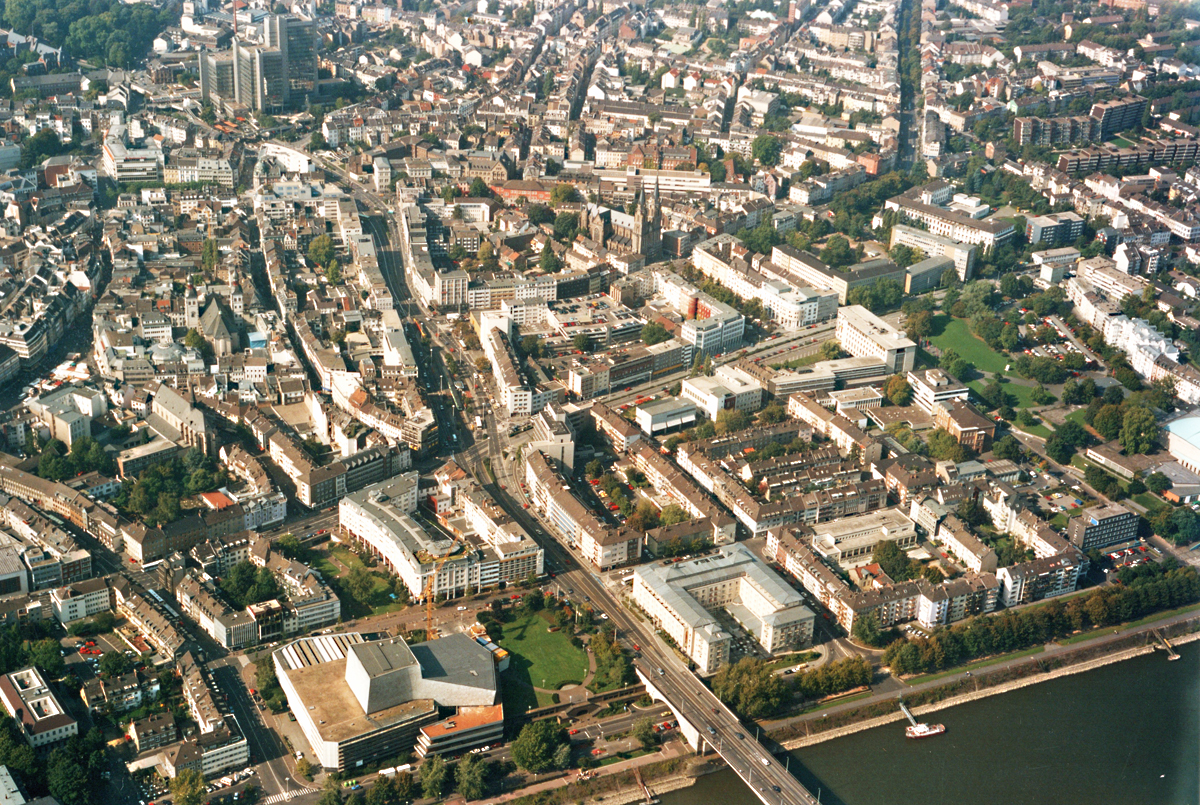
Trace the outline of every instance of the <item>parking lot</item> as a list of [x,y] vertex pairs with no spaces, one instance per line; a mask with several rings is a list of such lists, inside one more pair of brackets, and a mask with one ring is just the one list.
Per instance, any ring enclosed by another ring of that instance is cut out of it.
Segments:
[[1104,550],[1103,554],[1112,564],[1114,570],[1119,570],[1128,567],[1137,567],[1152,561],[1157,561],[1161,560],[1161,554],[1157,548],[1139,540],[1131,543],[1123,543]]

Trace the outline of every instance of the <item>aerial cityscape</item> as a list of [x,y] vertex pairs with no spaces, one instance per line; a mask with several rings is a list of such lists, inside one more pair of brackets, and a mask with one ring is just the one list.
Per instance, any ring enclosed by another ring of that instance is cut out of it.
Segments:
[[[0,805],[435,805],[442,802],[736,804],[1045,802],[1192,803],[1199,801],[1200,471],[1200,4],[1162,0],[688,0],[337,0],[323,3],[258,0],[6,0],[0,7],[0,171]],[[1094,759],[1124,758],[1115,777]]]

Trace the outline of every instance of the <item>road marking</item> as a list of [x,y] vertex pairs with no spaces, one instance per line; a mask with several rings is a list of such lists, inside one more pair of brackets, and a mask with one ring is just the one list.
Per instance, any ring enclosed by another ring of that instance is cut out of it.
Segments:
[[293,797],[302,795],[304,792],[300,790],[288,790],[283,792],[269,796],[261,800],[262,805],[274,805],[274,803],[288,801]]

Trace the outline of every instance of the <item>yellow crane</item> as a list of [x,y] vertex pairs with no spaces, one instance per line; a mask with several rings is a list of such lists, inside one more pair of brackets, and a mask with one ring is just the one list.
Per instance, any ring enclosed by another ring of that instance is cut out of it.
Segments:
[[444,565],[454,553],[455,548],[460,541],[456,537],[449,551],[436,562],[434,569],[427,581],[423,593],[426,606],[426,640],[434,640],[439,636],[433,627],[433,617],[434,587],[437,577]]

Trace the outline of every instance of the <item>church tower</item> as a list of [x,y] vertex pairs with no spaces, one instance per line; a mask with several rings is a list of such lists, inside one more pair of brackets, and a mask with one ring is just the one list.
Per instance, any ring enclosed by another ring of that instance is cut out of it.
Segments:
[[635,236],[638,242],[635,249],[645,257],[647,264],[660,260],[662,256],[661,239],[661,209],[657,182],[653,188],[653,197],[643,188],[639,205],[634,218],[637,230]]
[[240,276],[235,273],[232,281],[230,297],[230,306],[233,312],[238,318],[242,318],[244,307],[244,300],[240,282]]
[[185,309],[185,326],[189,329],[194,329],[199,327],[200,320],[199,301],[194,285],[189,282],[187,286],[184,303]]

